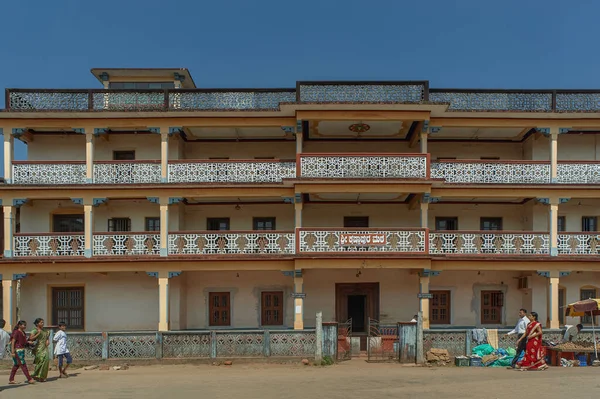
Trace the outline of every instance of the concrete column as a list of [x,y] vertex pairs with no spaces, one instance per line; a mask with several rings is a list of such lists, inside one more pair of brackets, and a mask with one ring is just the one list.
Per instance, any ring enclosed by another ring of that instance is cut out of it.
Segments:
[[159,318],[158,331],[169,331],[169,279],[168,272],[161,272],[158,274],[159,294]]
[[420,134],[420,150],[422,154],[426,154],[428,151],[428,131],[421,131]]
[[169,219],[168,221],[169,205],[169,197],[165,198],[161,198],[160,201],[160,256],[164,257],[168,256],[168,227]]
[[94,141],[93,128],[85,128],[86,144],[86,183],[90,184],[94,182]]
[[164,183],[168,182],[168,161],[169,139],[169,127],[160,127],[161,145],[161,182]]
[[295,132],[296,138],[296,154],[301,154],[303,151],[303,136],[302,125],[302,121],[297,121]]
[[295,227],[297,228],[301,228],[302,226],[302,217],[303,203],[301,202],[297,202],[294,204],[295,210]]
[[557,169],[558,147],[558,143],[559,127],[550,127],[550,151],[551,173],[551,182],[554,183],[557,181]]
[[3,297],[3,314],[2,318],[7,322],[4,328],[7,332],[12,332],[12,329],[16,322],[15,317],[15,312],[13,300],[13,293],[15,285],[15,281],[12,278],[12,274],[3,275],[2,281]]
[[549,206],[549,222],[550,244],[550,252],[551,256],[558,256],[558,212],[559,199],[550,199]]
[[3,254],[5,258],[13,258],[14,238],[13,238],[15,227],[15,207],[11,205],[3,205],[4,221],[4,254]]
[[[424,297],[419,299],[419,311],[423,314],[422,321],[423,329],[429,329],[430,325],[429,314],[430,303],[429,302],[429,298]],[[430,277],[424,273],[422,273],[419,278],[419,293],[424,294],[429,294]]]
[[[303,298],[294,298],[294,330],[300,330],[304,329],[303,318]],[[297,294],[303,293],[303,277],[300,270],[296,270],[294,278],[294,292]]]
[[84,254],[86,258],[91,258],[93,255],[93,230],[94,232],[93,223],[93,205],[91,201],[89,202],[85,201],[84,204],[84,242],[85,246],[84,250]]
[[559,271],[550,271],[550,277],[548,277],[548,307],[547,312],[549,320],[547,327],[553,329],[560,329],[559,314]]
[[424,228],[428,228],[428,209],[429,203],[426,201],[422,201],[420,205],[421,211],[420,215],[421,217],[421,227]]
[[0,128],[0,133],[3,133],[4,137],[4,174],[5,182],[8,184],[12,183],[12,166],[14,151],[14,139],[10,128],[7,128],[6,131]]

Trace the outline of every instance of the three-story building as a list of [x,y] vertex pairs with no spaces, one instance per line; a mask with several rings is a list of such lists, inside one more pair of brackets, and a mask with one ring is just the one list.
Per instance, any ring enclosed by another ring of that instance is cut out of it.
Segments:
[[[366,333],[369,317],[384,322],[408,321],[422,309],[425,328],[467,326],[501,327],[516,322],[518,308],[534,309],[551,328],[579,321],[564,318],[564,305],[572,301],[597,296],[600,285],[598,217],[600,201],[600,91],[431,89],[427,81],[397,82],[299,82],[290,89],[197,89],[187,69],[93,69],[103,88],[87,90],[6,89],[6,109],[0,113],[0,128],[3,133],[5,183],[0,189],[4,217],[2,273],[3,316],[11,327],[18,311],[23,318],[43,317],[51,323],[66,321],[71,329],[89,331],[237,328],[302,328],[314,325],[314,313],[323,311],[324,320],[351,321],[354,334]],[[27,143],[27,161],[13,161],[14,139]]]

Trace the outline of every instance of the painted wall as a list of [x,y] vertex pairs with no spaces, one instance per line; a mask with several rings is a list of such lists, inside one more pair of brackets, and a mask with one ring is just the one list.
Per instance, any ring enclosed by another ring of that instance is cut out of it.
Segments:
[[230,230],[253,230],[253,217],[276,217],[276,229],[283,231],[292,231],[294,228],[294,212],[293,205],[281,202],[280,204],[250,205],[241,203],[239,211],[235,209],[235,205],[190,205],[184,206],[184,215],[185,221],[181,229],[190,231],[207,230],[207,218],[230,218]]
[[257,157],[273,157],[276,159],[296,159],[296,145],[294,140],[288,142],[201,142],[197,143],[191,142],[184,143],[184,159],[191,159],[228,158],[233,159],[253,159]]
[[[558,160],[582,160],[591,161],[600,159],[600,138],[594,134],[561,134],[558,139]],[[550,138],[540,137],[537,139],[532,140],[532,155],[534,160],[550,160]]]
[[522,205],[472,204],[430,204],[429,209],[429,226],[431,230],[435,229],[435,217],[458,217],[458,226],[459,230],[480,230],[480,218],[485,217],[501,217],[503,220],[503,230],[525,230],[532,215],[528,213],[528,209]]
[[488,143],[466,142],[459,142],[455,143],[449,142],[437,142],[431,139],[428,143],[428,151],[430,152],[432,160],[447,157],[455,157],[458,159],[479,159],[482,157],[498,157],[502,160],[516,160],[525,159],[523,145],[520,143]]

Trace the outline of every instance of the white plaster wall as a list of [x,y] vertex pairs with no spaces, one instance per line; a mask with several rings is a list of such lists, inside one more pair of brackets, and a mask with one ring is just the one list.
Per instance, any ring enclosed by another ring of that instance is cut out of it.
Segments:
[[349,216],[369,216],[369,227],[420,227],[420,210],[409,210],[407,204],[388,205],[364,204],[359,205],[355,204],[326,204],[310,203],[303,206],[303,227],[323,227],[338,228],[344,226],[344,217]]
[[428,151],[430,152],[432,161],[438,158],[451,157],[455,157],[458,159],[479,159],[482,157],[498,157],[502,160],[516,160],[525,159],[523,147],[521,143],[488,143],[466,142],[437,142],[434,140],[428,140]]
[[35,318],[40,317],[51,322],[51,287],[56,286],[84,286],[85,320],[85,331],[94,331],[154,330],[158,327],[158,283],[156,278],[150,277],[145,272],[133,273],[109,273],[105,276],[101,274],[83,273],[36,274],[22,280],[21,311],[21,317],[31,323]]
[[235,205],[186,205],[184,209],[185,221],[180,230],[196,231],[207,229],[207,218],[230,218],[230,230],[252,230],[254,217],[276,217],[276,229],[282,231],[290,231],[294,230],[294,210],[293,205],[282,203],[273,204],[248,205],[241,202],[239,211],[235,209]]
[[[588,161],[600,159],[600,140],[596,134],[561,134],[558,138],[558,160],[584,160]],[[532,140],[532,154],[534,160],[550,160],[550,139],[545,137],[540,137]]]
[[[144,231],[145,225],[145,217],[160,217],[159,206],[146,200],[110,200],[105,204],[94,207],[94,232],[106,232],[108,228],[108,219],[116,217],[129,217],[131,220],[133,233]],[[51,232],[52,213],[73,214],[83,214],[83,206],[75,205],[72,201],[46,200],[37,200],[20,208],[20,223],[21,233],[36,233]],[[171,206],[169,212],[169,231],[179,231],[179,218],[178,213],[180,208],[176,206]]]
[[53,161],[85,161],[85,135],[47,135],[37,134],[32,142],[28,143],[27,148],[27,159],[38,161],[42,160]]
[[527,208],[522,205],[474,204],[447,204],[439,203],[429,205],[429,225],[430,229],[435,230],[435,217],[458,217],[458,226],[459,230],[480,230],[480,217],[503,217],[503,230],[515,230],[520,231],[526,229],[532,217]]
[[231,313],[231,328],[256,328],[260,326],[260,304],[262,291],[283,291],[284,303],[284,329],[293,327],[294,310],[291,295],[293,291],[293,278],[284,276],[281,271],[225,271],[223,272],[185,272],[178,278],[183,279],[187,288],[185,298],[187,302],[187,312],[186,316],[188,329],[202,329],[209,328],[208,317],[208,296],[210,292],[230,292],[230,296],[232,308]]
[[184,155],[185,159],[200,159],[219,158],[242,159],[252,159],[256,157],[273,157],[276,159],[296,159],[296,145],[294,140],[288,142],[191,142],[184,143]]

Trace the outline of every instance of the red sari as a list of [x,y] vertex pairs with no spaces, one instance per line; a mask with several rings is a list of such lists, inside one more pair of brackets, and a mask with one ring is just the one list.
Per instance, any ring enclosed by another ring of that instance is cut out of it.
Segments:
[[[516,364],[520,367],[518,368],[535,370],[546,366],[545,358],[546,352],[542,344],[542,336],[541,334],[533,338],[528,339],[524,356],[522,360]],[[530,335],[535,328],[539,326],[541,332],[541,325],[538,321],[533,321],[528,324],[526,331],[526,338]]]

